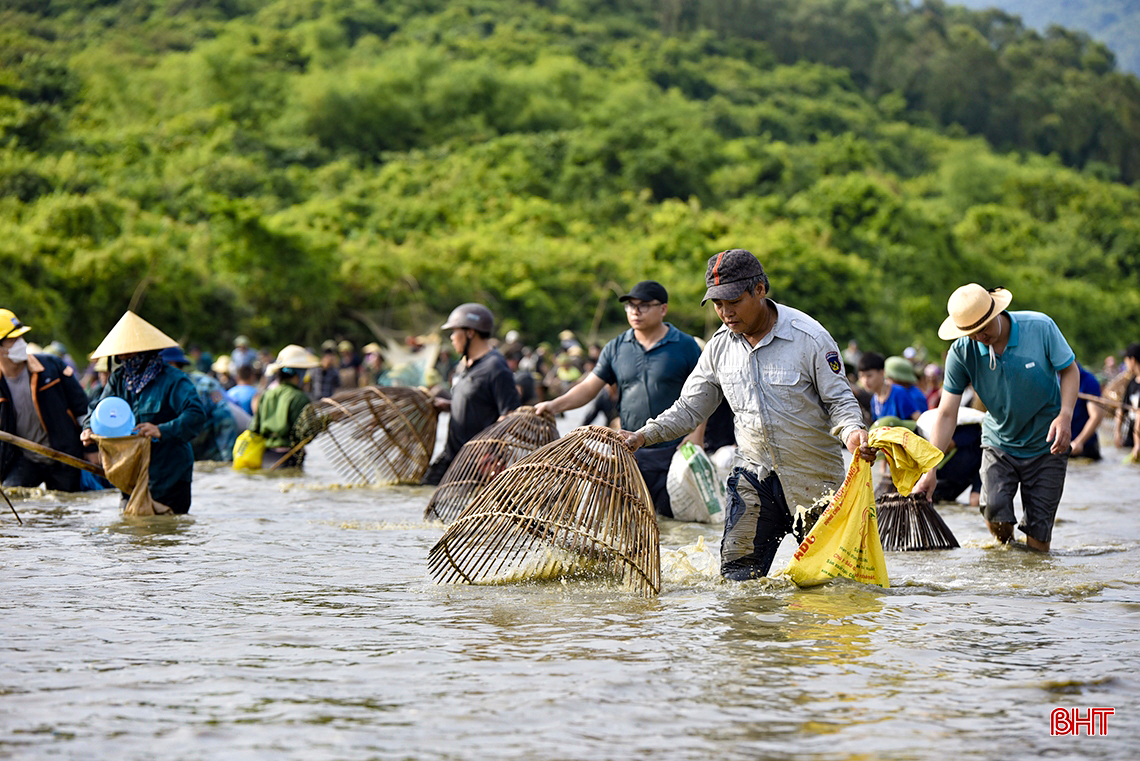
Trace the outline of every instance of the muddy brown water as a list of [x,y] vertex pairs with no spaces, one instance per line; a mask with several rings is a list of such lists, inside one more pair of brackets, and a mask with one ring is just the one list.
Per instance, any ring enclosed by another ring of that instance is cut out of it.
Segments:
[[[1140,467],[1122,464],[1123,453],[1109,447],[1104,463],[1072,463],[1049,555],[991,542],[976,511],[962,504],[938,507],[963,546],[952,551],[888,553],[889,590],[842,582],[803,591],[780,579],[725,584],[711,565],[720,529],[662,520],[663,590],[657,599],[641,600],[604,581],[577,580],[481,587],[435,585],[426,574],[426,555],[444,528],[420,519],[431,490],[419,487],[342,488],[316,450],[303,474],[248,475],[205,464],[196,470],[192,514],[175,518],[124,519],[115,492],[72,496],[34,492],[12,494],[25,523],[0,515],[0,758],[27,759],[702,759],[1012,759],[1025,757],[1135,759],[1140,724]],[[1053,736],[1049,718],[1057,707],[1112,707],[1105,735]],[[773,568],[784,567],[794,547],[787,538]]]

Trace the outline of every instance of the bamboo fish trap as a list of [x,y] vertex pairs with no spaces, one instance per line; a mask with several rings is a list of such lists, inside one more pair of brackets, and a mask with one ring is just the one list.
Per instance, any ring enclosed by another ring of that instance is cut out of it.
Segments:
[[438,414],[428,393],[419,387],[370,387],[343,391],[314,403],[314,411],[325,423],[325,432],[315,440],[346,484],[420,483],[435,447]]
[[635,460],[616,431],[600,426],[584,426],[532,453],[491,481],[460,514],[429,553],[429,572],[438,583],[497,583],[562,576],[576,573],[599,572],[615,576],[631,589],[647,597],[660,593],[660,558],[657,520],[650,495]]
[[950,549],[959,547],[959,542],[923,493],[914,493],[905,497],[897,493],[884,494],[877,499],[877,517],[883,550],[896,551]]
[[447,522],[454,520],[460,513],[496,475],[539,448],[557,439],[559,435],[553,416],[538,416],[530,405],[517,409],[483,431],[462,447],[442,478],[425,509],[424,519],[437,519]]

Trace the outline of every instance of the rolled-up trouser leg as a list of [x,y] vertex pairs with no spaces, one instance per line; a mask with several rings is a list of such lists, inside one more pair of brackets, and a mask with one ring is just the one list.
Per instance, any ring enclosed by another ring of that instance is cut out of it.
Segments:
[[755,474],[737,467],[727,481],[728,508],[721,548],[721,575],[730,580],[743,580],[766,576],[783,537],[791,531],[792,521],[782,486],[775,472],[761,481]]

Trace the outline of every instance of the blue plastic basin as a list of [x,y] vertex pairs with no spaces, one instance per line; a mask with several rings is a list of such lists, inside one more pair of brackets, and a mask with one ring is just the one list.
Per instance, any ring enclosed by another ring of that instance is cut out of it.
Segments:
[[91,429],[94,434],[105,437],[122,437],[131,435],[135,425],[135,417],[128,403],[121,398],[112,396],[104,399],[96,406],[91,418]]

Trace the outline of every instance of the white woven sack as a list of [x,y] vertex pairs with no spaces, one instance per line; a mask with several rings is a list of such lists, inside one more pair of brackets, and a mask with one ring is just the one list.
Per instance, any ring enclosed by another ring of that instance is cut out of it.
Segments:
[[688,442],[679,447],[673,456],[667,476],[667,488],[670,499],[674,520],[708,523],[723,522],[724,518],[725,490],[723,481],[719,477],[716,468],[702,449]]

